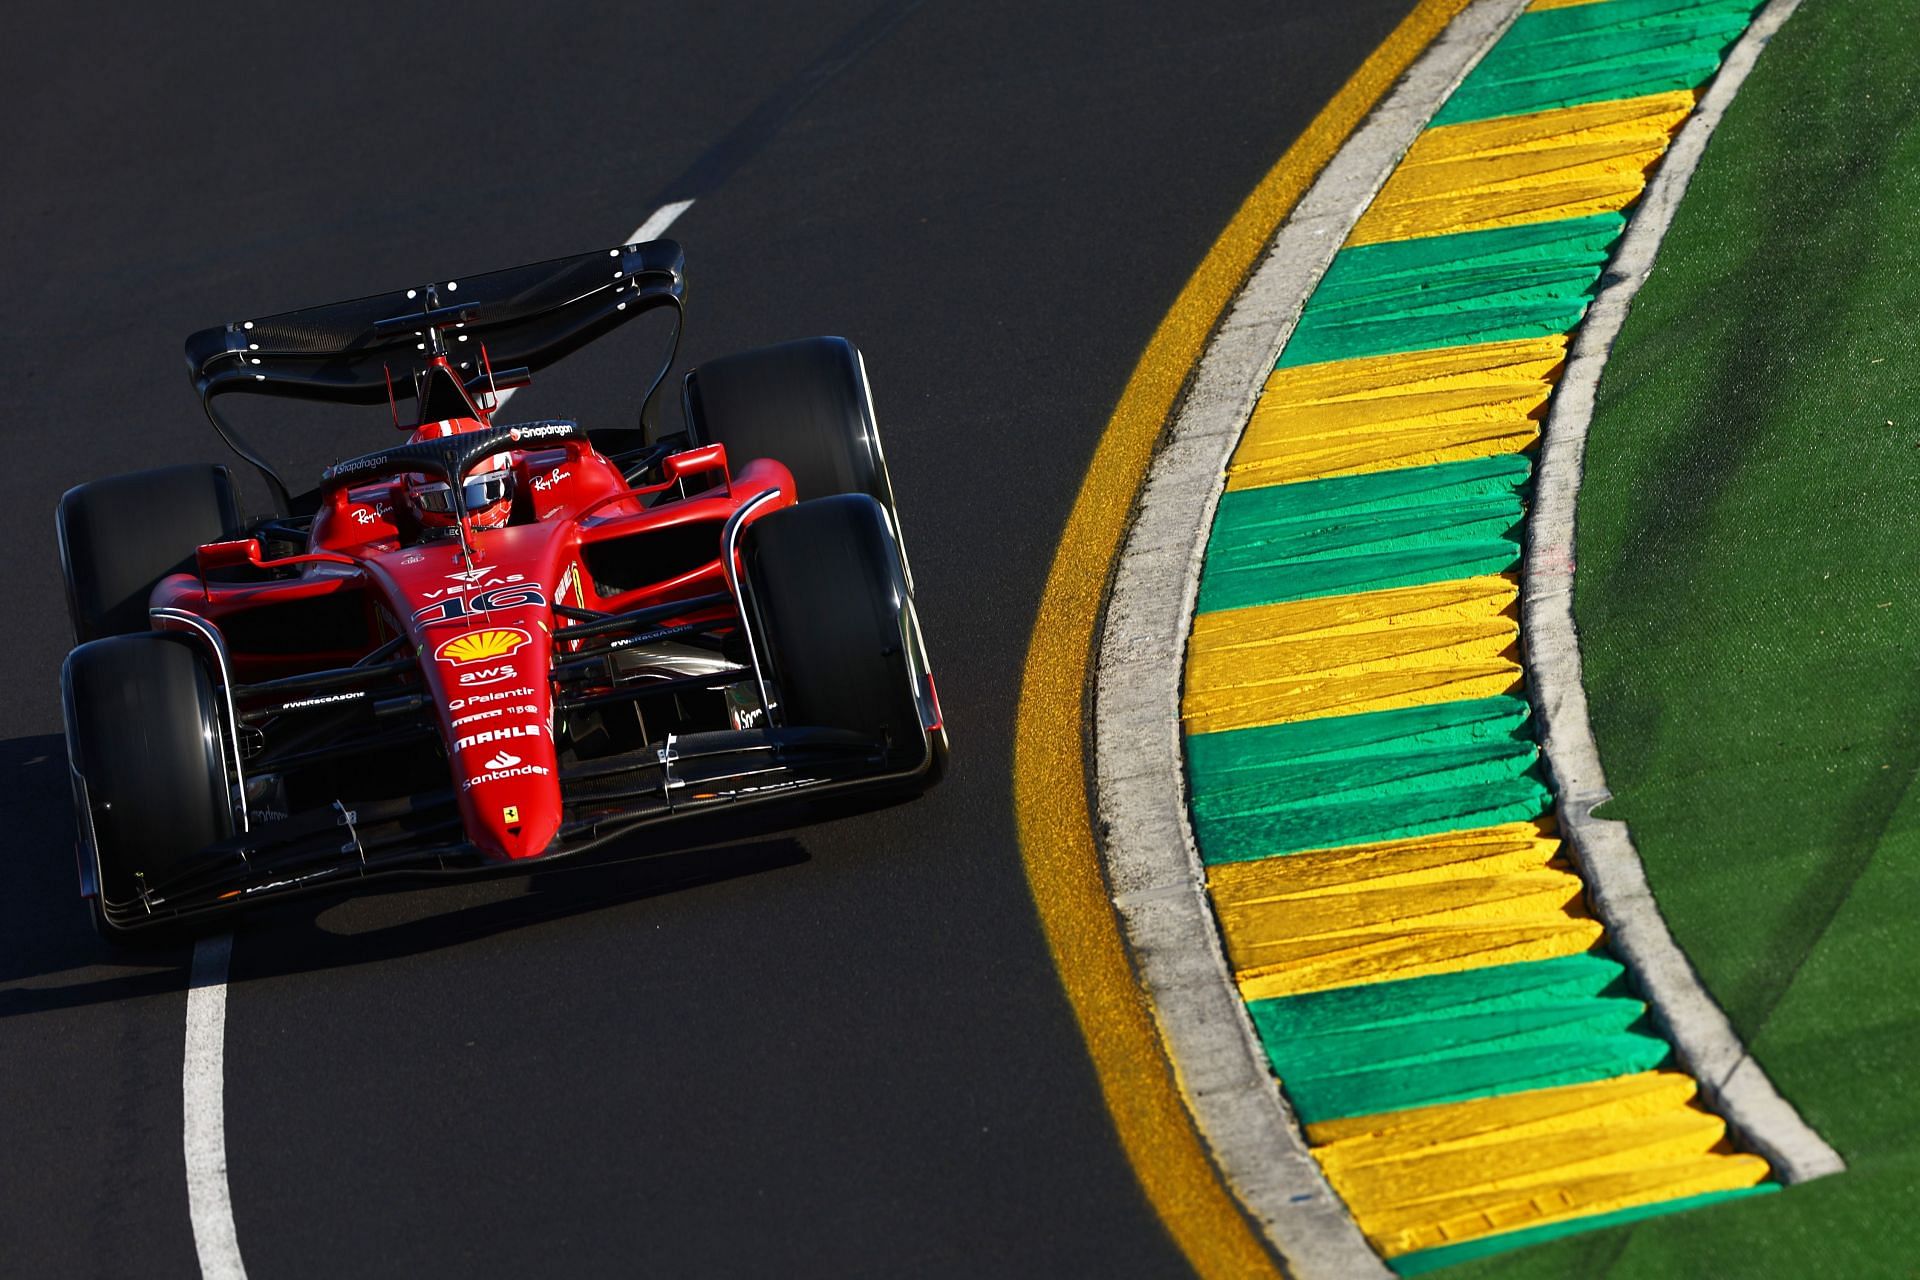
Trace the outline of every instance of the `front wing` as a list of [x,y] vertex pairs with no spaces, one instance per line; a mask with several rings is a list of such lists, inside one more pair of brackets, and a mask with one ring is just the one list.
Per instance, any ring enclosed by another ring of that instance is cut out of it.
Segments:
[[[553,843],[537,857],[508,862],[488,858],[464,838],[452,789],[355,804],[348,801],[253,827],[208,847],[194,867],[162,883],[144,885],[136,904],[103,906],[107,921],[119,929],[134,929],[197,918],[257,902],[383,876],[444,876],[512,872],[586,851],[645,826],[717,810],[892,785],[910,786],[937,771],[941,758],[940,733],[923,731],[925,752],[913,768],[889,767],[878,741],[836,729],[781,727],[674,735],[639,750],[562,769],[559,779],[566,816]],[[83,830],[81,857],[97,858]]]

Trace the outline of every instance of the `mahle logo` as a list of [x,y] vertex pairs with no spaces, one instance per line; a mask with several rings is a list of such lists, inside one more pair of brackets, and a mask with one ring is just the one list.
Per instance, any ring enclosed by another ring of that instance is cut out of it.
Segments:
[[499,728],[478,731],[456,738],[455,749],[462,751],[491,742],[515,738],[540,737],[546,732],[545,726],[540,724],[505,725]]
[[441,644],[434,654],[437,659],[459,666],[509,656],[531,640],[529,633],[519,628],[492,628],[467,633],[453,638]]

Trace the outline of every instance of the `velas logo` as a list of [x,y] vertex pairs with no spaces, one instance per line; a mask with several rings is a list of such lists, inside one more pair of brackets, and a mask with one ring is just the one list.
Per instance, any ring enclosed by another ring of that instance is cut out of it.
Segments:
[[434,654],[437,659],[458,666],[509,656],[531,640],[530,634],[519,628],[491,628],[469,632],[452,638],[441,644]]

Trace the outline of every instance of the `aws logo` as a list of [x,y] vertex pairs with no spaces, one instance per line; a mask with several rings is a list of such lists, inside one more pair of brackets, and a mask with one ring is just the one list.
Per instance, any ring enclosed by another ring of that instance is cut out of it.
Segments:
[[531,640],[530,634],[521,628],[489,628],[470,632],[451,638],[440,645],[433,655],[439,660],[458,666],[501,658],[511,655]]

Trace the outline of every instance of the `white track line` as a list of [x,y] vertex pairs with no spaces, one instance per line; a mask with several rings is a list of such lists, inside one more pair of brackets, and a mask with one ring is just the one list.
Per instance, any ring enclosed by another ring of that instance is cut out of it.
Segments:
[[224,1031],[227,983],[233,941],[231,933],[199,938],[194,947],[186,1012],[183,1074],[184,1150],[190,1219],[202,1276],[214,1280],[244,1280],[246,1274],[237,1239],[229,1188],[224,1122]]
[[[201,938],[194,946],[186,1015],[183,1072],[183,1142],[190,1217],[201,1273],[207,1280],[246,1280],[234,1221],[228,1175],[224,1119],[224,1045],[227,986],[233,942],[231,933]],[[632,244],[657,238],[695,202],[687,200],[662,205],[622,242]],[[504,404],[512,394],[511,389],[499,393],[498,403]]]
[[624,243],[635,244],[656,239],[695,202],[691,199],[664,204],[633,231]]

